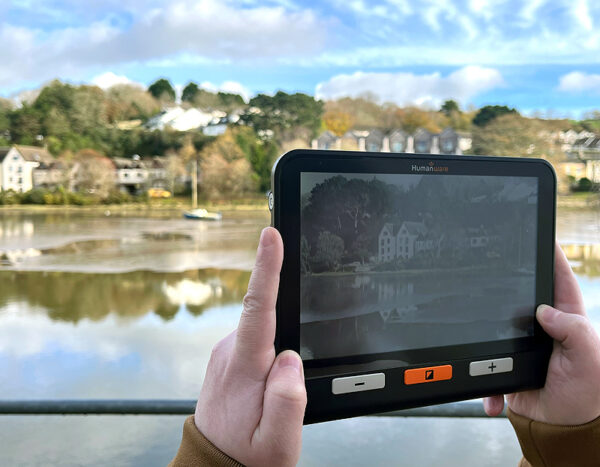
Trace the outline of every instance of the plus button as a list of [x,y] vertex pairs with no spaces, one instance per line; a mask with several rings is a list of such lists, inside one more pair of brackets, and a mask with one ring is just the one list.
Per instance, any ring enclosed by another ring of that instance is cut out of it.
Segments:
[[498,367],[493,363],[495,362],[492,362],[488,368],[489,368],[492,373],[493,373],[494,369]]

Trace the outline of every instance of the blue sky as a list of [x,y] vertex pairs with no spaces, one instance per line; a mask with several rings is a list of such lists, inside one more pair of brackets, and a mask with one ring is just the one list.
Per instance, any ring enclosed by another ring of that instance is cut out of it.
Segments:
[[64,0],[4,0],[0,6],[0,95],[10,97],[56,78],[75,83],[95,83],[105,87],[112,83],[132,81],[146,85],[159,77],[166,77],[180,87],[192,79],[210,89],[238,91],[249,97],[259,92],[304,91],[325,98],[369,94],[382,101],[437,107],[445,98],[456,98],[464,107],[506,103],[528,113],[536,111],[555,116],[580,116],[586,111],[600,108],[600,2],[593,0],[376,0],[332,0],[315,3],[303,0],[113,0],[96,1]]

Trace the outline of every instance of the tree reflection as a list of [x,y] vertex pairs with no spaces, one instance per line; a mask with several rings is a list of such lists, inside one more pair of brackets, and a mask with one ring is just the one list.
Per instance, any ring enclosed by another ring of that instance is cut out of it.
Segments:
[[570,244],[566,245],[561,245],[567,257],[572,263],[573,270],[576,274],[591,277],[596,277],[600,276],[600,244]]
[[[0,271],[0,307],[12,302],[26,302],[32,310],[43,308],[51,319],[76,323],[85,318],[98,321],[112,314],[125,318],[140,317],[152,312],[165,320],[171,320],[182,307],[195,315],[199,315],[207,308],[240,302],[246,290],[250,273],[246,271],[232,270],[205,269],[188,271],[181,273],[164,273],[145,271],[113,274],[23,271]],[[187,285],[182,292],[181,283]]]

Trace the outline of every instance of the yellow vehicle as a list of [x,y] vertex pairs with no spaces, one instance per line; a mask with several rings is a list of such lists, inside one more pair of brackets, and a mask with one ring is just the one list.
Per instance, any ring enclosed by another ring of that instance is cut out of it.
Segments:
[[169,198],[172,196],[171,192],[161,188],[150,188],[147,193],[150,198]]

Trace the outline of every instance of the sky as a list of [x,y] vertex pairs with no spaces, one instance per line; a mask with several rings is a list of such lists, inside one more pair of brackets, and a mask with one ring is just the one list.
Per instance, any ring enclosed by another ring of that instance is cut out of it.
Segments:
[[258,93],[303,91],[323,99],[367,95],[379,101],[435,108],[446,99],[454,98],[465,108],[493,104],[516,106],[520,111],[558,117],[577,117],[600,106],[600,2],[593,0],[330,0],[319,2],[299,0],[1,0],[0,13],[0,96],[12,97],[56,78],[73,83],[93,83],[103,87],[122,82],[134,82],[146,86],[161,76],[169,79],[179,90],[191,79],[208,89],[240,92],[246,99]]

